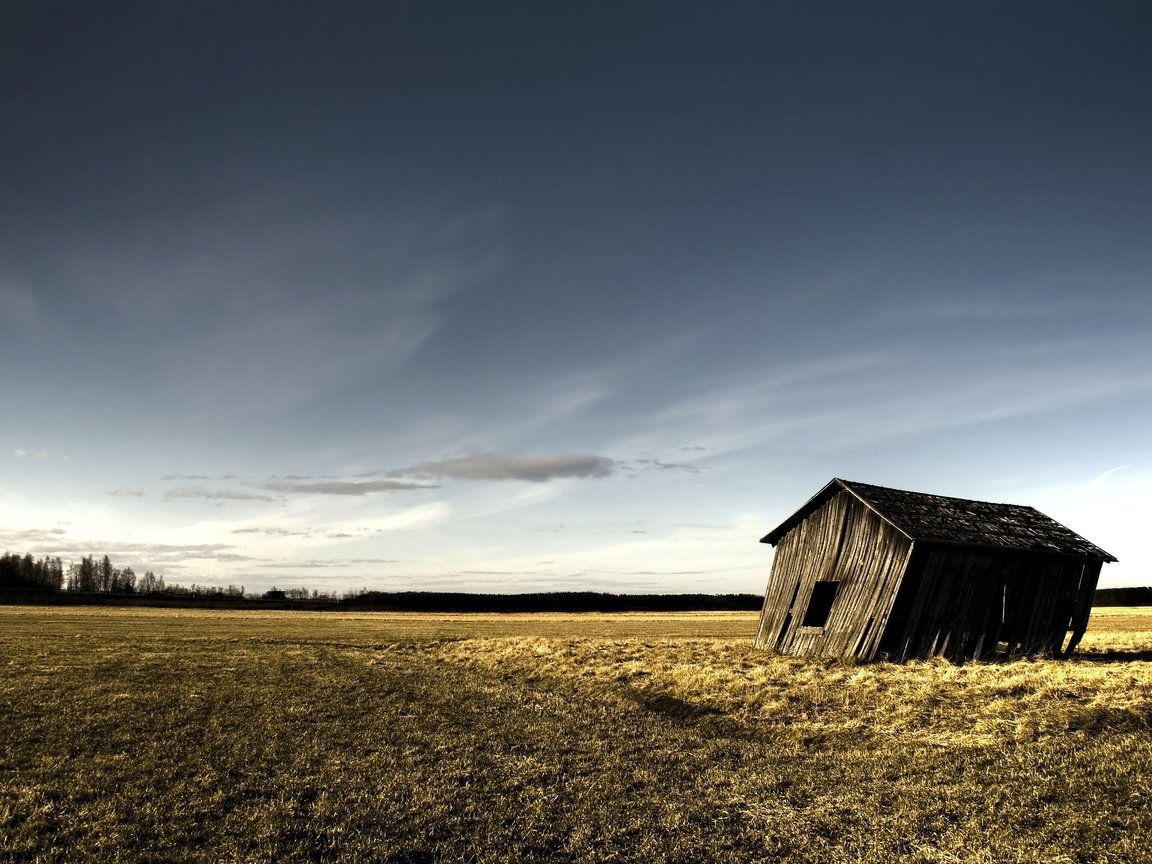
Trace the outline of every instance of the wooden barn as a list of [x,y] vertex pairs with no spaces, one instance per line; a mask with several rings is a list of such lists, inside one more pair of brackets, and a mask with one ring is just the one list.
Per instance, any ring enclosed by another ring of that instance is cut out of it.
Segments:
[[899,661],[937,656],[960,660],[1028,655],[1067,656],[1083,637],[1102,564],[1118,559],[1033,508],[926,494],[834,479],[761,541],[777,548],[756,637],[757,646],[788,654]]

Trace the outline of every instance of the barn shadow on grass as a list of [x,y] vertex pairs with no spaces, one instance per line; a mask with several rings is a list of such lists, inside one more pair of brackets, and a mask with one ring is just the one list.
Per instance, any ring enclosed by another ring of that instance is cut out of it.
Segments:
[[716,708],[695,704],[666,693],[660,693],[628,688],[625,695],[646,710],[677,720],[695,720],[710,716],[722,716],[723,712]]
[[1152,650],[1101,650],[1088,652],[1079,651],[1074,654],[1071,659],[1076,662],[1097,663],[1107,664],[1114,663],[1141,662],[1152,662]]
[[705,724],[716,734],[732,737],[744,736],[747,732],[744,726],[721,709],[710,706],[693,703],[667,693],[653,692],[626,686],[623,691],[623,695],[648,712],[678,723]]

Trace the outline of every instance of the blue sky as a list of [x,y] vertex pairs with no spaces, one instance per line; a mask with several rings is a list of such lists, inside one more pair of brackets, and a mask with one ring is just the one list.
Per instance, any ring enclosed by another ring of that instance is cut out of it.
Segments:
[[1145,540],[1152,475],[1152,117],[1152,14],[1144,3],[211,3],[72,4],[26,0],[0,10],[0,394],[0,547],[74,559],[91,551],[181,581],[264,588],[761,592],[772,551],[756,542],[833,476],[927,492],[1034,505],[1117,556],[1101,584],[1152,584],[1152,555]]

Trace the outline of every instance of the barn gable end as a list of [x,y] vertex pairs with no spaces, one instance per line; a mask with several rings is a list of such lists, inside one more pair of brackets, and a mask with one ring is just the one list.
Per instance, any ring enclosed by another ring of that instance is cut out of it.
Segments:
[[1032,508],[929,495],[834,479],[762,540],[777,548],[756,637],[757,646],[795,655],[898,660],[939,655],[958,660],[1024,654],[1065,655],[1073,649],[1083,635],[1101,565],[1114,557]]

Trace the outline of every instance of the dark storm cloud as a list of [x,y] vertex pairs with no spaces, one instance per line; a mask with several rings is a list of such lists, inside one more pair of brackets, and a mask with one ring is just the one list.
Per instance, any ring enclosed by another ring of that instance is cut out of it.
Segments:
[[264,484],[262,488],[272,491],[285,493],[348,496],[360,496],[382,492],[402,491],[439,488],[431,484],[391,480],[348,481],[344,480],[331,480],[319,482],[275,482]]
[[425,462],[391,472],[390,476],[437,477],[471,480],[509,480],[537,482],[566,478],[600,478],[612,474],[617,466],[616,460],[596,455],[520,455],[478,454],[472,456]]

